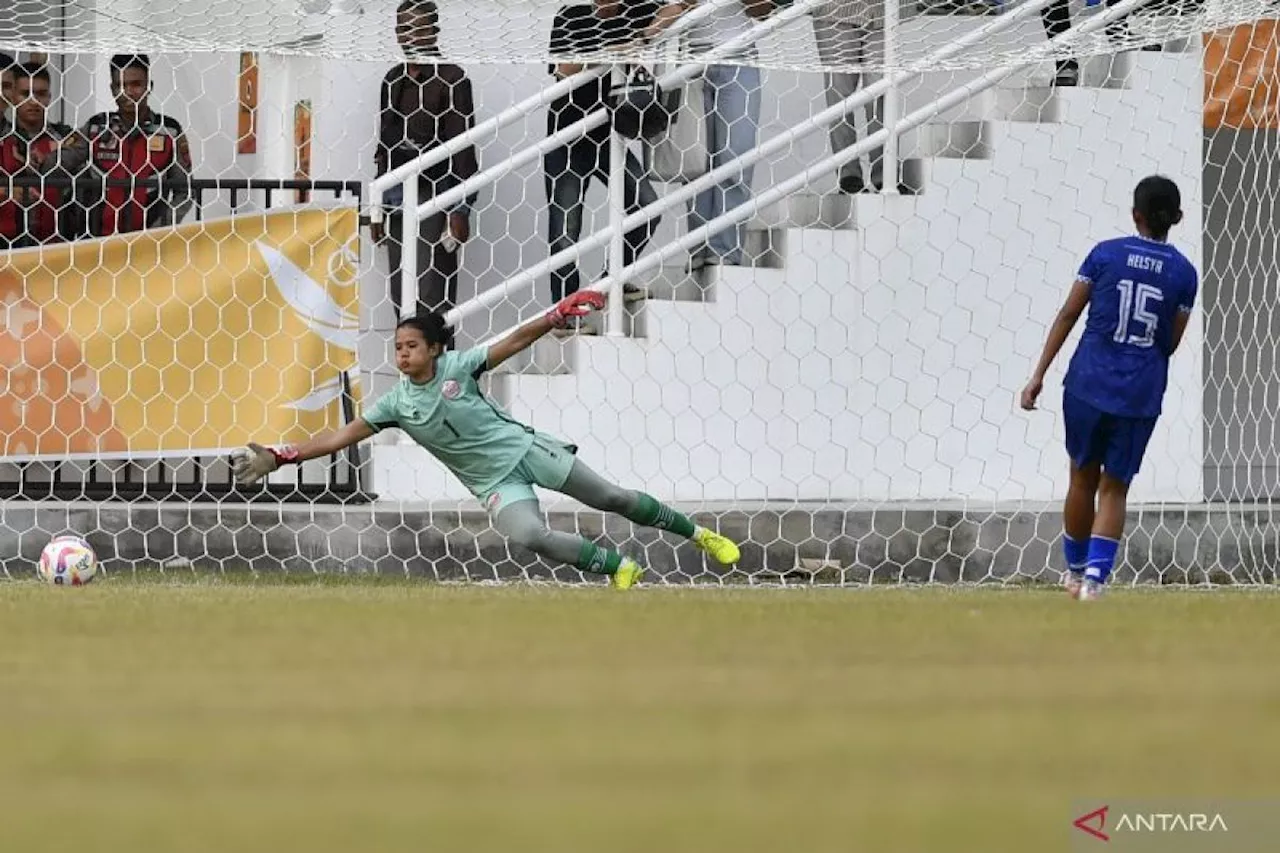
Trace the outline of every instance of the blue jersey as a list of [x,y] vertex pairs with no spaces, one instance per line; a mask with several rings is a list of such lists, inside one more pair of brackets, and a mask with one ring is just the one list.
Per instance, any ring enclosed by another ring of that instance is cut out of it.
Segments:
[[1143,418],[1159,416],[1166,386],[1174,319],[1179,312],[1190,312],[1197,296],[1199,278],[1192,264],[1171,244],[1134,235],[1097,243],[1080,268],[1078,278],[1091,286],[1086,326],[1065,378],[1065,390],[1103,412],[1122,417]]

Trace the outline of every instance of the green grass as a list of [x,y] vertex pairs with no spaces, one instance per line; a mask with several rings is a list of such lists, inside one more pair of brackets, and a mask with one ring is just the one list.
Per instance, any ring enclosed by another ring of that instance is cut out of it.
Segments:
[[235,852],[557,851],[824,853],[828,851],[1065,851],[1073,805],[1081,801],[1168,795],[1274,797],[1279,793],[1280,739],[1274,735],[1280,712],[1280,596],[1236,592],[1123,592],[1092,606],[1038,590],[635,590],[445,587],[408,583],[135,582],[115,578],[84,590],[60,590],[27,583],[0,584],[0,709],[0,850],[27,853],[50,850]]

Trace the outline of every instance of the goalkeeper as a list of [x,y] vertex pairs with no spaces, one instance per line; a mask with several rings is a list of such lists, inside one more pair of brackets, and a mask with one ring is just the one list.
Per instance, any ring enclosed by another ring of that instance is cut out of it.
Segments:
[[608,575],[614,588],[628,589],[643,577],[644,569],[632,560],[575,535],[548,530],[543,520],[534,485],[561,492],[597,510],[620,514],[634,523],[669,531],[688,539],[720,563],[728,565],[738,562],[739,548],[724,536],[695,525],[689,518],[644,493],[623,489],[603,479],[576,456],[577,448],[537,432],[509,417],[481,392],[477,380],[482,374],[527,348],[546,333],[605,305],[599,292],[580,291],[564,299],[540,319],[521,328],[494,345],[457,352],[443,352],[448,329],[440,313],[430,313],[400,321],[395,332],[395,356],[402,380],[355,421],[296,446],[266,447],[254,443],[231,454],[236,481],[250,485],[286,464],[331,455],[389,427],[398,427],[439,460],[484,504],[496,529],[514,543],[555,562],[571,565],[582,571]]

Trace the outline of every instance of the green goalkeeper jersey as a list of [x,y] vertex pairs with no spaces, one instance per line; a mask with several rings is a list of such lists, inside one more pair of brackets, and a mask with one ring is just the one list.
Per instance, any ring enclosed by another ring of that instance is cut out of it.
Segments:
[[376,432],[393,427],[399,428],[448,467],[477,498],[492,490],[522,461],[534,441],[535,431],[511,418],[482,393],[477,380],[487,368],[487,348],[477,347],[460,352],[446,352],[438,358],[435,377],[425,384],[415,384],[405,377],[391,390],[366,409],[361,418]]

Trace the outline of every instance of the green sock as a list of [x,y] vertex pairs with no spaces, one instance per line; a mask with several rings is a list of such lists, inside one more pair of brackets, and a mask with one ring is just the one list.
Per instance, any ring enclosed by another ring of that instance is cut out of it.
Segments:
[[614,551],[600,547],[589,541],[584,539],[581,545],[576,567],[581,571],[600,574],[611,575],[616,573],[622,560],[621,555]]
[[638,493],[636,505],[626,517],[635,524],[666,530],[685,538],[692,538],[695,531],[695,525],[687,516],[665,505],[645,493]]

